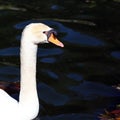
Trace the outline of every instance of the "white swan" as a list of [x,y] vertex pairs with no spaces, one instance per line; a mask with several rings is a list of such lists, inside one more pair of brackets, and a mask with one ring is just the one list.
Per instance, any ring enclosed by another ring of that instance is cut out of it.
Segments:
[[37,44],[42,43],[46,43],[51,42],[61,47],[64,47],[63,43],[60,42],[55,36],[56,32],[51,28],[41,23],[32,23],[28,25],[27,25],[23,31],[21,41],[21,51],[20,55],[21,61],[21,68],[20,91],[19,102],[14,99],[7,94],[4,90],[0,89],[0,120],[30,120],[34,119],[37,115],[39,110],[39,104],[36,86],[36,60],[37,48]]

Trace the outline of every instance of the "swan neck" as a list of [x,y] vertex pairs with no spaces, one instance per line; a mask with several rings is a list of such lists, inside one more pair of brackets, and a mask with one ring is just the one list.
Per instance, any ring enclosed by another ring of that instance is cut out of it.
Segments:
[[25,86],[26,89],[28,85],[29,86],[30,83],[34,85],[31,85],[34,87],[36,83],[36,63],[37,49],[37,45],[33,44],[34,43],[27,42],[23,40],[22,39],[21,50],[21,54],[20,52],[21,60],[21,88],[23,88]]
[[[19,103],[22,110],[24,112],[26,113],[27,110],[28,114],[28,116],[31,112],[29,113],[27,109],[29,108],[31,109],[32,107],[32,110],[36,113],[32,115],[34,115],[38,113],[39,107],[38,97],[37,93],[36,82],[36,63],[37,49],[37,45],[31,42],[30,38],[23,37],[21,41],[20,59],[21,63],[21,75],[20,86],[20,90]],[[23,110],[24,108],[24,111]]]

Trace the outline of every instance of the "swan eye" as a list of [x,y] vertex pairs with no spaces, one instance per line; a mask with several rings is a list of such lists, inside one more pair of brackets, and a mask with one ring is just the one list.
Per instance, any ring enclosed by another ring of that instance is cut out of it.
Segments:
[[43,31],[44,34],[46,34],[46,31]]

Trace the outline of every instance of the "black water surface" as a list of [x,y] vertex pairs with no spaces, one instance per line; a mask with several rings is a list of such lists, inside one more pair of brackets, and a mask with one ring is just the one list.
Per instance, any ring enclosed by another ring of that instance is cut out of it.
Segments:
[[[13,0],[12,2],[8,0],[7,2],[1,1],[0,10],[0,20],[1,18],[0,29],[0,81],[4,81],[13,82],[19,81],[19,76],[20,66],[19,62],[20,43],[21,33],[24,27],[28,24],[34,22],[41,22],[46,24],[56,29],[58,33],[58,38],[63,42],[65,46],[64,48],[60,48],[51,44],[39,45],[38,56],[37,71],[38,91],[40,103],[40,109],[39,114],[36,120],[40,119],[43,120],[98,120],[99,114],[103,112],[105,108],[113,108],[120,103],[120,91],[114,88],[113,85],[116,85],[120,83],[120,47],[119,36],[118,32],[119,30],[118,26],[119,24],[118,20],[111,21],[110,15],[114,13],[115,8],[119,3],[118,1],[114,2],[100,1],[102,2],[92,1],[79,1],[75,0],[65,1],[49,1],[46,5],[46,2],[37,0],[36,3],[32,0],[28,1],[27,0],[22,3],[18,0],[17,2]],[[17,99],[18,99],[18,94],[11,95]],[[119,12],[115,12],[114,17],[118,16]],[[76,6],[73,11],[73,5],[77,5]],[[105,8],[104,4],[109,7]],[[114,9],[108,9],[112,7]],[[100,4],[102,6],[97,6]]]

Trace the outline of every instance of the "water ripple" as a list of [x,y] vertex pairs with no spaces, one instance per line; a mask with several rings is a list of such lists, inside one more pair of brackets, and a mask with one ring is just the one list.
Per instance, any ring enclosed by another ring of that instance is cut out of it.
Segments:
[[0,74],[4,74],[5,76],[5,74],[10,75],[19,75],[19,71],[20,72],[18,68],[11,66],[13,67],[9,66],[4,66],[6,67],[0,67]]
[[70,73],[66,75],[68,76],[67,77],[76,81],[81,81],[83,78],[83,76],[79,74],[74,73]]
[[86,114],[88,113],[84,114],[86,113],[81,114],[83,113],[79,114],[81,113],[77,114],[77,113],[70,114],[72,113],[68,114],[62,114],[54,116],[49,116],[41,117],[41,120],[95,120],[95,116],[91,114]]
[[77,86],[70,86],[69,89],[77,93],[79,97],[80,96],[82,95],[81,100],[83,99],[84,100],[91,100],[96,99],[96,98],[101,96],[104,97],[102,96],[107,97],[111,97],[120,96],[119,91],[115,89],[110,86],[105,85],[103,84],[91,82],[85,81],[86,82],[82,82],[84,83]]
[[51,48],[49,49],[39,48],[38,53],[39,58],[40,57],[44,57],[54,55],[59,55],[63,53],[63,50],[59,48]]
[[60,32],[65,34],[63,38],[63,40],[71,43],[83,45],[92,46],[105,46],[105,43],[101,40],[91,36],[84,34],[81,33],[67,27],[58,22],[52,21],[44,21],[45,24],[56,26],[57,30]]
[[62,39],[67,42],[75,44],[78,44],[86,46],[94,46],[92,47],[99,46],[104,46],[106,45],[103,41],[92,36],[91,36],[84,34],[83,34],[72,29],[67,27],[60,23],[55,21],[43,20],[32,20],[23,22],[20,23],[15,25],[14,27],[17,29],[22,29],[27,25],[30,23],[36,23],[41,22],[46,24],[50,26],[54,26],[54,28],[56,28],[58,32],[63,33],[64,35],[64,37]]
[[45,69],[40,70],[45,73],[49,76],[55,79],[58,79],[59,78],[57,74],[56,74],[50,70],[46,69],[48,70]]
[[42,58],[41,57],[40,62],[47,63],[55,63],[56,61],[56,59],[52,57],[48,57],[50,58]]
[[[59,48],[52,48],[48,49],[40,48],[38,50],[38,56],[40,57],[44,57],[54,55],[59,55],[63,53],[63,50]],[[20,52],[20,48],[18,47],[10,47],[8,48],[0,49],[0,55],[3,56],[19,56]]]
[[117,59],[120,59],[120,51],[115,51],[111,53],[111,57],[112,56]]
[[19,48],[20,47],[10,47],[8,48],[0,49],[0,56],[19,56],[20,51]]
[[38,87],[39,87],[39,92],[40,90],[39,94],[40,98],[46,102],[46,103],[56,105],[54,106],[63,105],[68,101],[68,97],[59,93],[56,92],[54,88],[53,90],[53,88],[49,86],[44,83],[40,83]]

